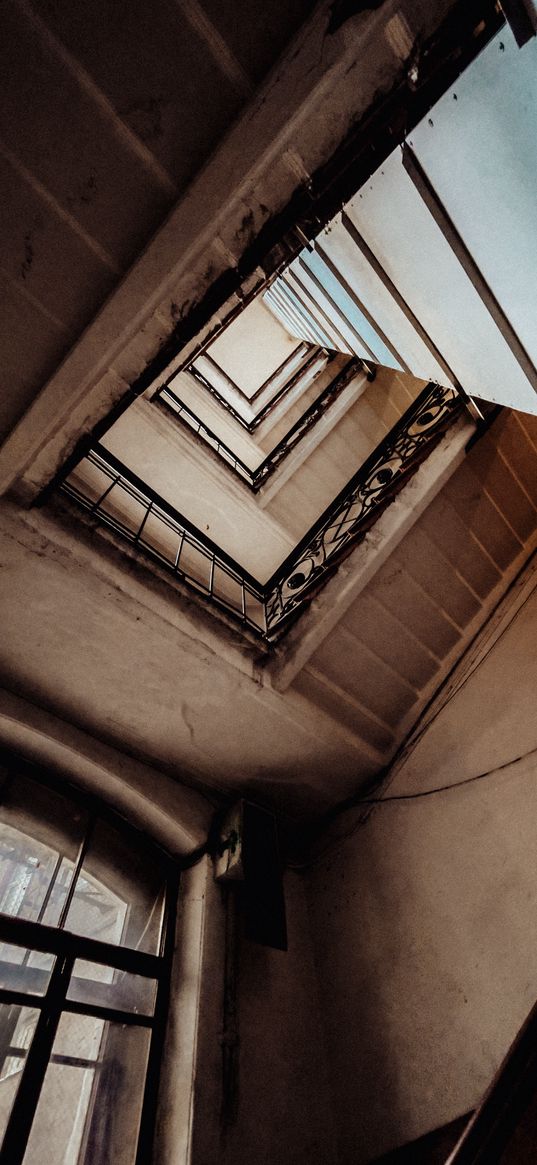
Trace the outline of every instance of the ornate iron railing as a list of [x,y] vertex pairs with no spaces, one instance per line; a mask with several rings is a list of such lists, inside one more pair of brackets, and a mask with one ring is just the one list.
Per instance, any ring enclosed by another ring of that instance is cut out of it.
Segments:
[[464,408],[464,400],[455,390],[430,383],[267,582],[261,583],[102,446],[93,448],[61,484],[62,491],[113,530],[161,564],[175,576],[268,642],[275,642],[300,613],[348,553],[360,541],[380,513]]
[[430,383],[395,425],[382,443],[365,462],[265,585],[267,634],[281,630],[324,583],[340,561],[365,534],[382,509],[415,470],[451,422],[464,409],[464,400],[455,390]]
[[[174,416],[191,430],[223,460],[225,464],[245,482],[256,494],[285,458],[335,401],[362,368],[362,361],[354,357],[349,359],[340,371],[293,426],[288,431],[273,449],[255,469],[249,468],[213,430],[198,418],[191,408],[187,405],[168,387],[162,389],[158,399],[166,406],[167,413],[171,410]],[[373,380],[373,376],[369,371],[368,379]]]

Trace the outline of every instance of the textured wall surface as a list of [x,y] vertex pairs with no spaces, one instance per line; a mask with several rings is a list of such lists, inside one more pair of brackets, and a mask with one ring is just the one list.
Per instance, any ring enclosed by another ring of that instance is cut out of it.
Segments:
[[362,826],[355,810],[338,823],[339,841],[312,870],[309,878],[312,931],[315,935],[333,1096],[342,1163],[361,1163],[442,1125],[475,1106],[534,1001],[537,984],[537,840],[537,732],[534,709],[537,674],[537,596],[524,599],[513,620],[490,651],[484,647],[479,664],[429,726],[385,793],[389,796],[450,784],[492,769],[487,779],[425,798],[381,805]]
[[289,872],[285,881],[289,952],[274,951],[243,940],[239,948],[238,984],[239,1078],[237,1119],[225,1136],[222,1163],[239,1162],[244,1165],[337,1165],[337,1151],[328,1084],[320,1002],[302,880]]

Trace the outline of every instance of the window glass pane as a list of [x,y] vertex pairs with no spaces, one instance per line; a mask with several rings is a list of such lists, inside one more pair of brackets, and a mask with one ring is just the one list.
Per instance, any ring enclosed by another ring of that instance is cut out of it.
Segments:
[[165,876],[155,851],[146,847],[136,836],[120,832],[107,822],[99,820],[93,833],[77,882],[65,924],[66,929],[89,937],[151,953],[158,953],[163,914]]
[[153,1015],[156,987],[156,981],[109,967],[76,959],[66,999],[83,1003],[108,1007],[117,1010],[123,1010],[145,1015]]
[[78,806],[54,791],[25,777],[17,777],[3,790],[0,811],[0,912],[54,925],[58,922],[72,876],[80,843],[86,827],[86,815]]
[[0,1140],[4,1135],[7,1123],[19,1084],[27,1053],[31,1044],[39,1014],[36,1009],[1,1003],[0,1008]]
[[47,989],[54,961],[53,955],[37,952],[32,952],[25,948],[5,943],[0,943],[0,987],[11,990],[22,991],[37,995],[43,995]]
[[[537,340],[533,305],[537,299],[537,227],[534,194],[537,178],[537,141],[535,133],[537,114],[537,44],[531,40],[521,53],[514,38],[501,29],[483,51],[412,132],[412,144],[433,185],[484,276],[508,316],[534,364],[537,360]],[[471,192],[479,190],[479,210],[476,214]]]
[[64,1013],[60,1021],[24,1158],[24,1165],[97,1165],[132,1165],[135,1158],[150,1035],[145,1029]]

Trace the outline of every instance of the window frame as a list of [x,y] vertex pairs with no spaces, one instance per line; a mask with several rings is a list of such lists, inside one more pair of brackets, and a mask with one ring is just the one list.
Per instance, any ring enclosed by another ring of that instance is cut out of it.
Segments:
[[[65,1014],[77,1014],[149,1030],[150,1038],[137,1139],[135,1165],[145,1165],[151,1160],[156,1122],[161,1063],[167,1024],[177,913],[180,867],[154,840],[98,799],[81,791],[70,781],[58,779],[51,773],[0,750],[0,760],[5,770],[0,787],[0,813],[5,788],[20,775],[63,795],[86,811],[87,817],[68,894],[58,924],[53,926],[7,914],[0,914],[0,941],[54,956],[55,960],[46,992],[41,995],[0,986],[0,1003],[36,1009],[39,1013],[32,1039],[22,1066],[21,1076],[0,1147],[0,1165],[22,1165],[61,1017]],[[158,856],[164,870],[165,894],[159,949],[155,954],[76,934],[63,927],[96,820],[105,820],[129,837],[137,838]],[[152,1016],[100,1004],[83,1003],[66,998],[76,959],[83,960],[154,980],[157,986]]]

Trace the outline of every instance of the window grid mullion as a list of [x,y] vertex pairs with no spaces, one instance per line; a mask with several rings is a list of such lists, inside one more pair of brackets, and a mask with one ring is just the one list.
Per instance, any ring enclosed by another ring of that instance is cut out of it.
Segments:
[[[0,1147],[0,1165],[23,1165],[49,1063],[60,1061],[52,1051],[62,1014],[93,1017],[106,1023],[123,1025],[147,1031],[149,1039],[147,1071],[144,1085],[136,1162],[145,1165],[150,1155],[154,1129],[160,1061],[165,1033],[174,945],[178,871],[174,864],[167,862],[168,873],[163,924],[160,935],[158,955],[72,932],[66,926],[82,868],[94,835],[94,828],[104,814],[96,803],[92,809],[72,867],[72,876],[58,920],[53,926],[43,921],[64,856],[58,856],[52,879],[36,920],[26,919],[16,914],[0,914],[0,940],[26,950],[25,963],[32,951],[50,954],[54,962],[47,989],[43,995],[6,986],[0,988],[0,1005],[11,1009],[18,1019],[21,1009],[34,1009],[38,1014],[29,1047],[23,1051],[17,1068],[18,1086]],[[156,986],[154,1013],[150,1015],[109,1006],[104,1002],[90,1003],[66,998],[77,958],[154,981]],[[82,1061],[75,1055],[76,1066],[81,1066]]]
[[74,955],[57,959],[46,995],[42,1001],[41,1011],[27,1056],[19,1086],[15,1097],[0,1150],[0,1165],[22,1165],[30,1133],[63,1007],[74,962]]
[[70,885],[57,924],[57,929],[63,929],[74,895],[78,878],[92,837],[98,815],[94,812],[89,821],[83,838],[80,845]]
[[162,972],[158,982],[154,1016],[154,1024],[151,1036],[136,1157],[136,1165],[145,1165],[152,1159],[153,1151],[162,1055],[169,1009],[171,986],[171,978],[175,941],[179,886],[179,877],[170,875],[167,885],[164,922],[161,934],[160,957]]

